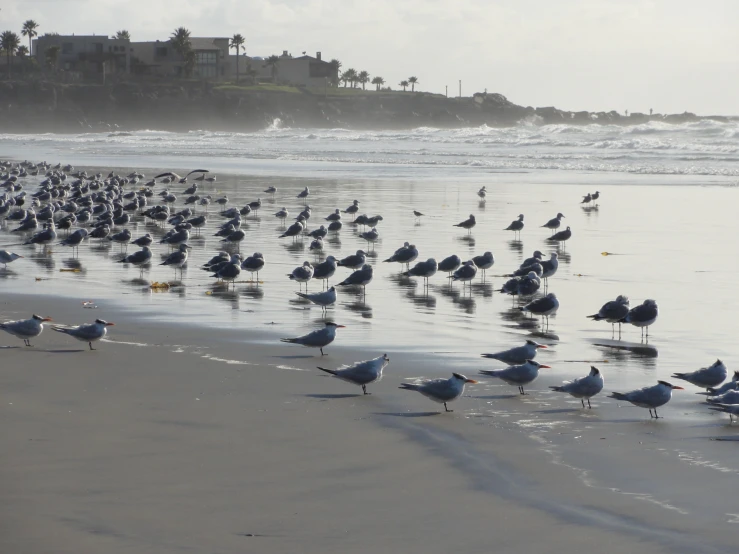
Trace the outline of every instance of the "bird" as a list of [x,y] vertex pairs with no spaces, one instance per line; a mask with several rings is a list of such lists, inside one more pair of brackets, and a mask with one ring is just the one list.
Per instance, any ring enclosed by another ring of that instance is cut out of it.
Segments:
[[189,245],[184,243],[179,245],[179,249],[170,254],[160,265],[170,265],[174,267],[176,276],[177,269],[179,269],[182,276],[183,267],[187,262],[189,256],[188,251],[193,248]]
[[642,304],[631,309],[625,317],[621,321],[624,323],[629,323],[642,329],[642,338],[644,338],[646,328],[646,337],[648,340],[649,334],[649,328],[656,320],[658,316],[658,307],[656,301],[651,299],[647,299]]
[[529,360],[533,360],[536,356],[539,349],[546,349],[549,347],[527,338],[524,345],[511,348],[510,349],[494,353],[486,353],[481,355],[482,357],[497,360],[512,365],[522,364]]
[[389,358],[387,354],[370,360],[359,362],[349,366],[344,366],[335,370],[319,367],[318,369],[330,374],[339,379],[355,385],[361,386],[364,395],[368,395],[366,387],[370,384],[378,382],[382,379],[384,368],[389,364]]
[[739,390],[735,389],[731,389],[719,395],[714,395],[706,399],[706,402],[710,404],[739,404]]
[[572,234],[570,227],[568,226],[565,230],[557,232],[547,239],[548,241],[553,242],[565,242],[571,238]]
[[565,217],[562,213],[558,213],[555,218],[551,219],[541,227],[549,229],[553,231],[559,228],[561,224],[561,219]]
[[262,192],[268,194],[272,194],[276,193],[277,189],[273,186],[270,186]]
[[284,220],[289,216],[289,212],[287,208],[284,207],[273,215],[279,219]]
[[596,203],[595,205],[597,206],[597,200],[598,200],[600,195],[599,191],[595,191],[597,192],[591,194],[591,201]]
[[461,265],[449,278],[453,281],[460,281],[464,284],[466,282],[471,282],[474,278],[477,272],[477,268],[473,260],[468,260]]
[[460,266],[462,262],[458,255],[451,255],[438,263],[438,271],[447,272],[451,278],[452,273],[456,271]]
[[520,238],[520,232],[524,227],[524,214],[519,214],[518,218],[509,224],[509,226],[503,230],[514,231],[514,237],[517,232]]
[[413,213],[416,219],[420,220],[425,214],[422,213],[422,212],[415,210],[414,209]]
[[544,317],[546,319],[548,328],[549,316],[556,314],[559,307],[559,301],[554,293],[550,293],[545,296],[537,299],[520,308],[520,310],[525,312],[527,311],[532,314]]
[[406,242],[403,247],[397,249],[391,257],[382,261],[385,263],[399,263],[402,265],[408,265],[418,257],[418,251],[415,245]]
[[296,295],[309,301],[321,307],[325,311],[328,306],[335,304],[337,298],[335,286],[331,286],[328,290],[315,293],[310,293],[296,292]]
[[401,274],[404,276],[422,277],[428,287],[428,279],[437,273],[438,265],[434,258],[430,258],[425,261],[418,262],[414,267]]
[[95,350],[91,343],[100,340],[106,336],[107,332],[107,327],[116,325],[113,323],[97,318],[93,324],[85,324],[75,327],[70,327],[52,326],[52,330],[66,334],[82,342],[87,342],[90,350]]
[[581,202],[581,204],[586,204],[591,202],[592,201],[592,197],[590,193],[589,193],[585,196],[583,196],[583,198]]
[[263,255],[259,252],[255,252],[252,256],[247,257],[241,264],[241,269],[248,271],[251,273],[256,273],[257,284],[259,281],[259,271],[263,268],[265,264],[265,260]]
[[124,228],[124,230],[112,235],[107,236],[108,241],[114,242],[118,243],[122,248],[125,244],[126,249],[132,236],[130,230]]
[[0,250],[0,261],[4,266],[5,269],[7,269],[7,264],[11,263],[16,260],[24,257],[15,253],[12,253],[6,250]]
[[739,371],[735,371],[733,376],[731,380],[718,387],[713,388],[709,387],[706,391],[695,393],[702,395],[718,396],[730,391],[737,390],[739,389]]
[[337,265],[342,267],[346,267],[350,269],[357,270],[364,266],[366,261],[366,253],[361,250],[357,250],[355,254],[346,257],[338,261]]
[[241,272],[241,267],[242,261],[240,255],[234,254],[228,262],[223,263],[223,265],[219,264],[212,269],[215,273],[211,276],[223,281],[231,281],[235,290],[235,282]]
[[478,190],[477,194],[482,201],[485,201],[486,199],[486,187],[484,186]]
[[710,366],[688,373],[673,373],[672,378],[683,380],[701,388],[708,389],[719,385],[724,382],[727,376],[727,369],[723,362],[719,359]]
[[605,303],[601,308],[598,313],[586,317],[598,321],[604,320],[612,324],[612,338],[614,334],[614,326],[617,322],[619,326],[619,338],[621,335],[621,328],[622,322],[629,312],[629,306],[630,302],[628,297],[624,295],[619,295],[615,300]]
[[463,375],[458,373],[453,373],[452,377],[448,379],[438,379],[430,380],[420,383],[402,383],[399,388],[405,390],[411,390],[416,391],[435,402],[443,404],[446,412],[451,412],[454,410],[449,410],[447,404],[458,399],[464,392],[465,384],[477,384],[476,380],[470,379]]
[[730,422],[733,422],[733,417],[735,416],[739,417],[739,404],[724,404],[720,403],[709,407],[709,409],[726,413],[730,414]]
[[463,228],[468,230],[468,234],[471,234],[471,230],[476,224],[476,220],[474,215],[470,214],[469,218],[466,220],[452,226]]
[[28,240],[24,243],[25,245],[34,244],[43,245],[45,246],[56,240],[57,235],[54,224],[52,219],[51,222],[44,225],[44,230],[41,231],[35,234]]
[[25,346],[30,347],[32,346],[30,339],[37,337],[43,332],[43,323],[51,321],[51,318],[41,316],[33,314],[31,318],[26,320],[9,321],[0,324],[0,329],[24,341]]
[[[650,417],[659,418],[657,414],[657,408],[666,404],[671,398],[673,390],[684,390],[683,387],[677,386],[665,381],[658,381],[657,385],[646,387],[626,393],[613,392],[609,397],[619,400],[625,400],[636,406],[649,409]],[[651,415],[654,410],[654,416]]]
[[352,204],[346,209],[342,211],[345,213],[350,214],[354,217],[356,217],[356,213],[358,212],[359,208],[359,203],[361,203],[357,200],[354,200]]
[[313,251],[322,252],[324,245],[322,238],[318,238],[314,239],[311,243],[309,247],[309,250]]
[[336,208],[334,212],[335,213],[330,214],[325,218],[324,219],[331,222],[340,221],[341,219],[341,210],[337,208]]
[[588,408],[592,408],[590,398],[600,393],[604,386],[604,380],[602,374],[598,368],[591,366],[591,370],[589,374],[583,377],[575,379],[560,386],[549,386],[553,391],[566,393],[581,400],[584,409],[586,399],[588,403]]
[[309,196],[310,192],[308,187],[306,186],[303,191],[300,192],[297,196],[297,198],[302,199],[306,198]]
[[350,274],[346,279],[336,286],[359,286],[363,287],[363,290],[366,294],[366,286],[373,280],[373,266],[366,264],[359,269]]
[[537,249],[533,254],[532,257],[528,258],[521,263],[520,268],[522,269],[526,267],[535,263],[541,263],[543,257],[543,253]]
[[309,232],[308,235],[313,238],[316,239],[320,238],[321,239],[325,238],[328,232],[328,231],[324,225],[319,225],[321,226]]
[[333,221],[329,224],[328,229],[329,232],[337,232],[341,230],[343,226],[343,222],[336,220],[338,221]]
[[294,239],[302,234],[305,228],[304,219],[300,218],[295,222],[288,227],[285,231],[279,238],[291,237]]
[[291,273],[286,275],[291,279],[298,282],[301,287],[302,287],[301,283],[305,283],[307,292],[308,282],[313,278],[314,269],[312,265],[309,261],[305,261],[302,265],[294,269]]
[[485,276],[485,271],[493,266],[495,262],[492,252],[486,252],[482,255],[473,257],[472,260],[475,264],[477,268],[482,270],[483,281]]
[[369,247],[376,243],[379,238],[379,233],[375,227],[374,227],[367,231],[360,233],[360,237],[367,241]]
[[321,280],[327,283],[330,278],[335,274],[337,267],[337,261],[334,256],[327,256],[324,261],[314,266],[314,270],[313,279]]
[[143,273],[143,266],[152,258],[152,253],[148,246],[144,246],[141,250],[133,253],[125,257],[118,262],[131,264],[140,268],[142,275]]
[[153,239],[150,233],[146,233],[146,234],[132,241],[130,243],[141,247],[145,246],[149,246],[153,243]]
[[325,327],[314,331],[306,335],[295,338],[285,338],[279,339],[283,342],[297,344],[307,347],[319,348],[322,356],[324,355],[323,348],[335,341],[336,333],[337,328],[345,328],[345,325],[339,325],[333,322],[326,322]]
[[533,382],[539,376],[539,369],[552,367],[532,360],[528,360],[522,364],[516,365],[512,365],[504,369],[494,370],[481,370],[480,374],[500,379],[508,384],[517,386],[521,395],[525,395],[524,386]]

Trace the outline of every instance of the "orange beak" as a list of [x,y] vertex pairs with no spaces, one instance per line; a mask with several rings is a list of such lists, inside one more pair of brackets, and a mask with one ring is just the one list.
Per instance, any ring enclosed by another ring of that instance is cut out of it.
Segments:
[[673,389],[680,390],[686,390],[683,387],[679,386],[672,386]]
[[479,382],[473,379],[468,379],[464,382],[472,384],[476,384]]
[[111,322],[108,322],[106,326],[115,326],[115,324]]
[[545,368],[550,368],[552,367],[547,365],[541,364],[539,367],[540,369]]
[[336,325],[337,328],[346,328],[346,326],[342,325]]
[[546,349],[549,347],[546,345],[539,344],[538,346],[537,344],[537,348],[541,348]]
[[42,322],[48,322],[52,321],[52,319],[47,317],[42,319]]

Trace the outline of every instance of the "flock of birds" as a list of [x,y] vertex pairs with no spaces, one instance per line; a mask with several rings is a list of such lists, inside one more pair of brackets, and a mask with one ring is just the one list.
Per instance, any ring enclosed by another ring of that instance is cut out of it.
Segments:
[[[190,238],[202,232],[211,216],[210,206],[218,206],[217,216],[222,219],[216,234],[228,248],[216,254],[203,266],[215,279],[234,286],[242,271],[255,274],[257,287],[266,263],[262,253],[242,256],[238,245],[247,237],[241,223],[263,206],[260,198],[241,207],[229,207],[229,197],[203,194],[199,187],[217,180],[206,170],[197,168],[183,177],[173,172],[162,173],[148,181],[137,171],[124,177],[111,172],[107,177],[75,170],[72,166],[26,163],[0,162],[0,218],[5,226],[17,225],[10,231],[24,237],[23,244],[47,247],[56,244],[71,248],[74,255],[85,240],[96,240],[119,244],[122,250],[133,244],[141,249],[122,257],[118,262],[140,268],[141,273],[151,265],[154,237],[151,232],[135,238],[126,226],[136,218],[144,218],[154,225],[171,227],[158,242],[173,250],[160,263],[182,273],[192,249]],[[352,287],[366,295],[366,287],[372,282],[374,271],[368,255],[380,237],[378,226],[383,216],[359,214],[361,201],[355,200],[344,210],[337,209],[324,218],[325,222],[309,231],[308,222],[314,214],[307,203],[311,192],[307,186],[296,197],[304,204],[290,226],[285,225],[291,213],[285,206],[273,215],[285,224],[280,239],[311,240],[310,250],[322,254],[327,233],[339,233],[350,215],[352,224],[363,229],[359,235],[369,246],[339,259],[329,255],[315,265],[307,260],[286,276],[300,285],[296,294],[326,310],[337,301],[336,287]],[[538,250],[511,273],[499,292],[525,300],[519,310],[542,318],[546,325],[560,307],[555,293],[547,292],[549,279],[557,274],[559,253],[553,251],[548,259]],[[416,262],[419,249],[407,242],[383,262],[401,264],[402,275],[423,278],[425,288],[437,272],[445,273],[450,283],[459,282],[465,286],[494,266],[495,259],[491,251],[464,261],[455,254],[438,261],[434,258]],[[540,369],[551,367],[535,361],[538,350],[547,346],[528,339],[524,345],[482,356],[506,364],[506,368],[480,371],[480,375],[498,379],[517,388],[520,394],[537,379]],[[672,376],[705,389],[712,408],[739,416],[739,371],[725,384],[728,373],[724,363],[720,362],[692,373],[677,373]],[[620,296],[589,317],[612,324],[612,335],[625,322],[641,329],[643,341],[659,315],[656,301],[649,299],[631,309],[628,297]],[[466,384],[478,382],[456,372],[450,378],[402,384],[400,388],[415,391],[444,406],[462,396]],[[338,369],[318,368],[359,387],[367,394],[367,386],[380,380],[390,359],[385,355]],[[650,416],[657,418],[657,409],[669,401],[674,390],[683,388],[661,380],[656,385],[626,393],[614,392],[610,396],[649,410]],[[605,387],[601,371],[593,366],[588,375],[551,389],[579,398],[584,406]],[[87,343],[92,350],[92,343],[105,337],[110,323],[98,318],[94,323],[71,327],[53,325],[51,329]],[[31,339],[39,336],[49,318],[35,315],[30,319],[0,323],[0,328],[31,346]],[[333,342],[341,325],[326,320],[324,327],[299,337],[281,339],[285,342],[321,350]],[[541,226],[553,232],[547,241],[562,246],[573,236],[570,227],[559,231],[564,215],[560,213]],[[525,226],[522,213],[504,229],[519,237]],[[6,266],[24,256],[0,249],[0,262]],[[341,282],[329,288],[328,283],[340,267],[352,270]],[[455,226],[471,233],[477,222],[474,213]],[[24,190],[27,177],[43,176],[34,193]],[[315,279],[323,283],[321,291],[308,293],[308,284]],[[584,205],[598,202],[599,191],[582,197]],[[185,189],[154,191],[156,185],[181,186]],[[175,211],[179,193],[185,197],[183,208]],[[481,202],[486,202],[486,186],[477,191]],[[271,186],[263,192],[274,195],[278,190]],[[423,212],[412,212],[417,219],[424,218]],[[66,231],[63,239],[57,231]]]

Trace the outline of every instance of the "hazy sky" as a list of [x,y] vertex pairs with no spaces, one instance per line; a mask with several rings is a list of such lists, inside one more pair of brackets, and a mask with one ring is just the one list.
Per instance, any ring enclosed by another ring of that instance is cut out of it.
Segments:
[[0,29],[20,30],[21,22],[32,17],[40,24],[40,32],[113,34],[117,29],[128,29],[134,40],[166,39],[176,26],[187,26],[194,36],[230,36],[238,32],[246,37],[248,55],[267,55],[287,49],[294,55],[322,51],[325,59],[339,58],[345,69],[351,67],[384,77],[395,88],[400,80],[415,74],[424,90],[456,94],[460,78],[465,96],[477,91],[500,92],[518,104],[569,109],[683,112],[738,114],[739,0],[3,0],[0,13]]

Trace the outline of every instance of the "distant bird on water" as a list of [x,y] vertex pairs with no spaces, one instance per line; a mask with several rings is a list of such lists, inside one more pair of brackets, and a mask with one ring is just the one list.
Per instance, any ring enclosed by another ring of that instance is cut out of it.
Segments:
[[517,233],[520,239],[520,232],[524,227],[524,215],[520,214],[517,219],[510,223],[508,227],[503,230],[514,231],[514,237]]
[[470,214],[469,218],[466,220],[454,225],[455,227],[459,227],[468,230],[468,234],[471,234],[471,230],[476,224],[476,220],[474,215]]

